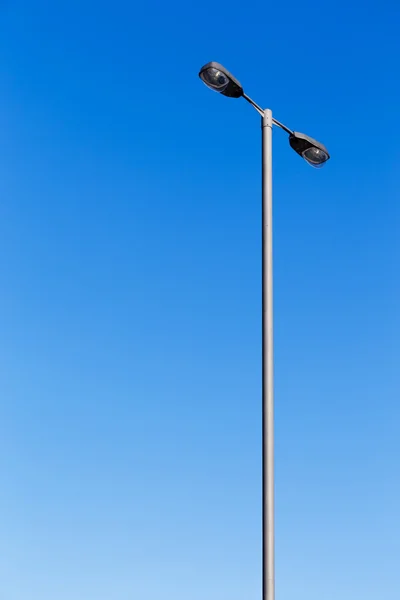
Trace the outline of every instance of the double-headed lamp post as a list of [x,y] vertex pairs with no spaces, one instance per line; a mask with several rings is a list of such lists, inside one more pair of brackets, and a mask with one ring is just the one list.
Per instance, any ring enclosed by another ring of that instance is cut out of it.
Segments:
[[274,410],[273,387],[273,281],[272,258],[273,253],[272,242],[272,128],[274,124],[288,133],[290,146],[313,167],[321,167],[330,157],[324,145],[305,135],[291,130],[274,118],[270,109],[264,110],[245,94],[243,88],[237,79],[219,63],[211,62],[200,69],[199,76],[210,89],[232,98],[243,98],[253,106],[262,117],[262,600],[274,600],[275,595],[274,518]]

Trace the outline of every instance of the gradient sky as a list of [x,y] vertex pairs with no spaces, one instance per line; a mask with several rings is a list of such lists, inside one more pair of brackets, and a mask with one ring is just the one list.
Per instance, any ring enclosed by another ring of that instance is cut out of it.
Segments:
[[399,107],[400,5],[396,1],[233,3],[226,0],[151,2],[72,0],[66,2],[3,0],[0,10],[0,195],[0,599],[10,600],[248,600],[260,598],[260,119],[248,104],[211,93],[196,76],[201,65],[213,59],[223,63],[239,78],[248,93],[287,125],[323,141],[333,158],[320,172],[312,169],[289,148],[284,132],[274,131],[276,455],[276,600],[368,600],[400,598],[400,374]]

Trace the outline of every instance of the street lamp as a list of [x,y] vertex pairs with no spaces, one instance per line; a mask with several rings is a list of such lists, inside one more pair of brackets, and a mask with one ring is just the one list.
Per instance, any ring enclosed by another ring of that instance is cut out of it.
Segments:
[[253,106],[262,117],[262,578],[263,600],[274,600],[275,591],[274,520],[274,410],[273,387],[273,306],[272,235],[272,128],[274,124],[289,134],[289,145],[313,167],[320,168],[329,160],[330,156],[324,145],[306,135],[291,130],[273,117],[270,109],[264,110],[245,94],[239,81],[218,62],[209,62],[199,71],[199,77],[211,89],[228,97],[237,98],[242,97]]

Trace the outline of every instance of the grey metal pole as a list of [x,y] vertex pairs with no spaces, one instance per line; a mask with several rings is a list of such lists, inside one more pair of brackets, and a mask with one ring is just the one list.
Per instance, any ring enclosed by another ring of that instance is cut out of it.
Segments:
[[274,526],[274,410],[273,387],[273,277],[272,212],[272,131],[273,123],[271,110],[266,109],[262,118],[262,530],[262,576],[263,600],[274,600],[275,593]]

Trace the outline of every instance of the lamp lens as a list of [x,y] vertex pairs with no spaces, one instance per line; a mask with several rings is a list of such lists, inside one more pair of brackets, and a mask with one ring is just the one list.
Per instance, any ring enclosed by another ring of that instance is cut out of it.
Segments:
[[222,72],[216,68],[211,67],[201,73],[201,78],[206,85],[212,89],[218,92],[223,92],[227,87],[229,83],[228,77]]
[[315,167],[322,167],[324,163],[328,160],[328,155],[321,149],[314,147],[312,147],[305,150],[302,154],[303,158],[311,165]]

